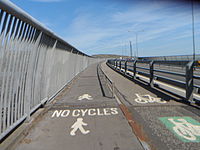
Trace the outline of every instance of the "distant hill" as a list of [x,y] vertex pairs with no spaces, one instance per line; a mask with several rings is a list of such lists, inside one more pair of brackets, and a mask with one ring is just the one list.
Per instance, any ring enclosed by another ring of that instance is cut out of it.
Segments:
[[[92,55],[92,57],[105,58],[118,58],[122,57],[121,55],[109,54],[99,54],[95,55]],[[129,57],[127,56],[122,56],[125,58]]]

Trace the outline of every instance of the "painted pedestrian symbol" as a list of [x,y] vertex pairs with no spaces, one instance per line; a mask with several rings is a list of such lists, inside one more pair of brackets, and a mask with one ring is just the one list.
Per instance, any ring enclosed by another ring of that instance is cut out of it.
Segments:
[[84,99],[91,100],[93,99],[92,96],[91,96],[88,94],[84,94],[81,96],[79,96],[78,100],[80,100],[80,101]]
[[90,130],[86,130],[82,127],[85,126],[89,125],[88,124],[83,122],[83,118],[77,118],[77,120],[71,127],[72,129],[70,133],[71,136],[75,136],[76,135],[76,131],[79,129],[80,130],[82,134],[87,134],[91,131]]
[[160,98],[155,98],[150,95],[147,94],[145,95],[134,94],[138,97],[134,100],[138,103],[144,103],[142,104],[149,103],[155,103],[153,102],[162,103],[166,103],[166,101],[165,101]]
[[200,123],[190,117],[161,117],[163,118],[159,118],[172,132],[184,142],[200,142]]

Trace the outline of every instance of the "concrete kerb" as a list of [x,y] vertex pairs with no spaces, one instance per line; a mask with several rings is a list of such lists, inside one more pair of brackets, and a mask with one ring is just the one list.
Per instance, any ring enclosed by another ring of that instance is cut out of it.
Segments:
[[[65,86],[49,101],[49,104],[45,105],[44,104],[44,108],[39,108],[33,113],[29,122],[24,121],[24,122],[15,129],[14,130],[11,134],[2,141],[0,143],[0,150],[10,150],[14,149],[19,142],[24,139],[31,129],[41,120],[45,113],[49,111],[55,102],[57,102],[63,94],[69,90],[71,85],[74,83],[81,73],[81,72],[78,74]],[[82,73],[84,71],[83,69]]]
[[[124,98],[124,97],[120,91],[118,90],[116,86],[113,88],[117,89],[114,91],[114,96],[118,103],[120,108],[127,120],[129,124],[132,129],[133,133],[135,134],[143,148],[145,149],[143,150],[154,150],[155,148],[154,146],[150,144],[149,139],[145,133],[144,132],[142,126],[138,124],[135,120],[133,116],[129,110],[129,109],[124,103],[124,101],[126,101]],[[103,70],[101,64],[100,66],[102,71],[104,75],[108,77]],[[112,90],[111,87],[110,90]],[[116,93],[117,91],[118,93],[118,94]],[[120,95],[122,96],[119,96]]]

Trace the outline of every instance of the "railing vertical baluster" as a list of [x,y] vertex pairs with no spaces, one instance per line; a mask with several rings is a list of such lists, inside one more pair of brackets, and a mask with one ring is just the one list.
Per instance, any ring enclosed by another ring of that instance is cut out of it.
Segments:
[[50,86],[50,84],[51,72],[53,67],[52,67],[54,63],[53,55],[57,44],[57,40],[55,40],[54,43],[53,47],[49,50],[50,52],[48,61],[49,65],[46,67],[48,67],[47,70],[46,79],[47,77],[46,83],[45,96],[48,100],[49,99],[48,94]]
[[[34,62],[36,58],[36,54],[37,52],[36,50],[32,50],[30,56],[30,60],[28,65],[27,78],[25,95],[26,99],[24,106],[25,106],[25,112],[27,117],[26,118],[27,123],[30,119],[31,107],[31,103],[33,103],[32,101],[33,97],[32,96],[33,81],[34,77],[33,79],[34,69],[33,70],[34,66]],[[39,32],[39,34],[38,38],[35,43],[35,48],[37,48],[40,40],[41,40],[42,32],[37,31]]]

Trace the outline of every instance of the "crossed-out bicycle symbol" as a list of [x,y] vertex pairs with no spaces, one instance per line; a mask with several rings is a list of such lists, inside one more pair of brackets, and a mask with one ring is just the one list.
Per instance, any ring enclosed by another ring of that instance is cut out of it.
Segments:
[[166,101],[161,99],[162,98],[155,98],[147,94],[145,95],[134,94],[138,97],[134,100],[138,103],[144,103],[142,104],[147,103],[155,103],[153,102],[162,103],[166,103]]

